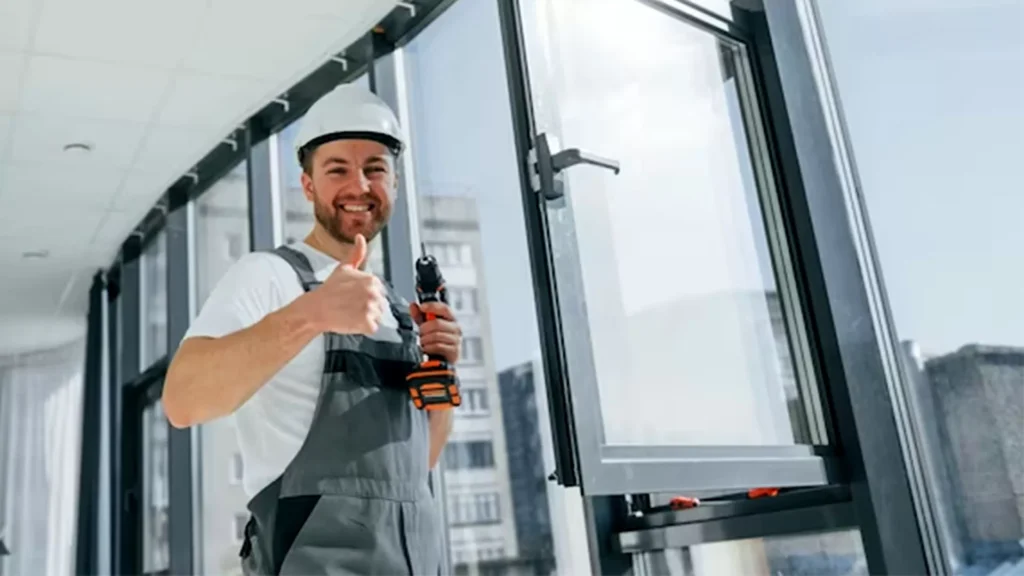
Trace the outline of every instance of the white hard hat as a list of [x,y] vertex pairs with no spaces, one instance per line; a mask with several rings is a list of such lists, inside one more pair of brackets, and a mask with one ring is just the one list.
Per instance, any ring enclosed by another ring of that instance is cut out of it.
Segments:
[[318,146],[333,140],[349,138],[375,140],[385,145],[397,156],[404,147],[403,138],[396,115],[384,101],[364,87],[354,84],[341,84],[323,96],[312,105],[303,118],[295,143],[297,157],[301,163],[304,155]]

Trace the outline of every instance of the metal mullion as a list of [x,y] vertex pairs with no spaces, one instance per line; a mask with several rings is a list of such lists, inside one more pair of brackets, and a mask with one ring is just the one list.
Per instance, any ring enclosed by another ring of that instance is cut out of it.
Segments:
[[242,137],[244,150],[246,155],[250,250],[255,251],[265,251],[275,249],[275,239],[278,235],[275,231],[274,213],[276,209],[273,204],[275,196],[273,192],[274,180],[273,176],[276,172],[277,157],[272,154],[270,141],[255,122],[251,121],[247,124]]
[[810,286],[809,294],[826,374],[827,391],[845,467],[849,470],[853,497],[869,568],[872,573],[924,573],[928,571],[925,545],[917,519],[892,398],[875,328],[875,319],[860,260],[859,240],[850,225],[849,191],[844,187],[843,173],[850,169],[835,156],[834,127],[836,104],[822,87],[830,80],[819,59],[820,43],[804,20],[807,8],[801,0],[781,0],[764,3],[766,40],[761,49],[766,76],[772,76],[775,125],[783,140],[780,150],[786,168],[792,206],[798,217],[802,237],[800,242]]
[[[169,569],[172,574],[195,574],[197,552],[194,547],[193,530],[195,526],[193,499],[195,480],[192,451],[194,428],[179,429],[169,426],[168,447],[168,479],[169,501],[168,511],[170,560]],[[173,356],[191,321],[190,238],[191,234],[189,212],[187,205],[187,190],[171,190],[176,196],[177,208],[167,215],[166,254],[167,336],[168,358]]]
[[76,560],[75,572],[79,574],[90,574],[99,572],[100,540],[99,508],[101,484],[100,479],[102,430],[102,390],[105,385],[102,368],[104,349],[103,344],[104,322],[103,311],[105,295],[104,285],[101,274],[97,273],[90,288],[87,327],[86,350],[83,385],[80,470],[78,490],[78,506]]
[[119,268],[116,275],[107,274],[108,305],[107,310],[108,337],[107,379],[104,383],[106,391],[105,397],[106,411],[107,473],[108,524],[106,534],[101,537],[109,549],[100,552],[105,558],[105,565],[100,569],[116,573],[115,567],[119,557],[119,544],[118,533],[121,519],[120,510],[120,446],[118,433],[121,419],[121,387],[120,372],[122,327],[121,320],[122,299],[120,293],[121,271]]
[[142,505],[139,481],[138,438],[141,422],[134,391],[130,384],[140,375],[141,329],[141,240],[134,234],[124,244],[120,280],[120,339],[119,386],[113,391],[114,402],[112,418],[118,419],[112,429],[113,441],[116,449],[111,455],[113,468],[117,473],[115,480],[117,486],[112,495],[118,514],[114,539],[116,552],[112,568],[113,573],[135,573],[141,570],[141,533],[139,523]]
[[823,30],[816,3],[803,2],[806,31],[816,48],[820,73],[819,86],[827,103],[836,164],[840,171],[848,202],[849,224],[856,238],[864,284],[870,303],[881,357],[891,401],[907,475],[929,565],[934,572],[944,574],[949,571],[945,560],[946,555],[929,497],[930,489],[924,476],[924,460],[919,450],[920,442],[905,391],[898,341],[869,217],[849,134],[845,124],[830,62],[826,43],[822,38]]

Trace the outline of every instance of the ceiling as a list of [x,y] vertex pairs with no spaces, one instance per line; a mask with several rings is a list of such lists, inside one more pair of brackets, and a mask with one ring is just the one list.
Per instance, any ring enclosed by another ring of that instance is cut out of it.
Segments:
[[[3,0],[0,4],[0,335],[0,353],[16,344],[19,348],[47,346],[47,326],[54,326],[53,334],[65,334],[69,319],[83,327],[89,284],[96,269],[109,265],[121,243],[169,185],[251,115],[366,32],[395,6],[395,0],[174,0]],[[77,155],[63,151],[68,143],[87,143],[93,151]],[[42,251],[47,257],[25,257]]]

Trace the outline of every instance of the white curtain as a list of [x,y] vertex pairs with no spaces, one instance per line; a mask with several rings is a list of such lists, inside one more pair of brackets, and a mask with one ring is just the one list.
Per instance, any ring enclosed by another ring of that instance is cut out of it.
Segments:
[[79,467],[81,441],[84,346],[80,341],[52,350],[0,357],[0,535],[10,552],[9,556],[0,558],[0,576],[10,576],[27,574],[67,576],[74,573]]

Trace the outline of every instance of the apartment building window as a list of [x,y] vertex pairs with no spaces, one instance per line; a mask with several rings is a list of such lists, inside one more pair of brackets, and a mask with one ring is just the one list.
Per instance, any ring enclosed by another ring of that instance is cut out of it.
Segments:
[[233,453],[230,462],[229,477],[231,485],[239,485],[242,483],[244,470],[242,457],[240,453],[236,452]]
[[249,519],[248,515],[240,513],[236,513],[233,517],[232,521],[233,535],[234,542],[241,543],[245,537],[245,527]]
[[453,526],[497,524],[501,522],[500,498],[497,492],[469,494],[456,494],[448,498],[449,525]]
[[431,242],[426,244],[427,253],[433,255],[439,265],[458,266],[469,266],[473,264],[472,249],[470,245],[465,243],[443,242]]
[[449,299],[453,310],[458,313],[474,313],[478,312],[477,305],[477,291],[475,288],[461,287],[453,287],[449,289]]
[[226,256],[231,262],[238,260],[244,254],[246,242],[241,233],[236,232],[226,234]]
[[445,465],[450,470],[485,469],[493,468],[495,464],[493,450],[493,445],[491,441],[466,441],[464,442],[450,442],[445,449]]
[[248,186],[246,177],[247,163],[242,162],[218,181],[196,200],[195,239],[196,305],[201,306],[218,282],[231,266],[249,250]]
[[490,413],[489,403],[487,389],[483,387],[482,382],[471,383],[463,381],[461,391],[463,402],[459,412],[459,416],[479,416],[486,415]]
[[461,348],[460,362],[464,364],[479,364],[483,363],[483,346],[481,338],[477,337],[463,337]]
[[167,352],[167,244],[165,231],[160,231],[146,246],[143,250],[140,294],[142,295],[141,322],[142,334],[141,347],[140,370],[144,370]]

